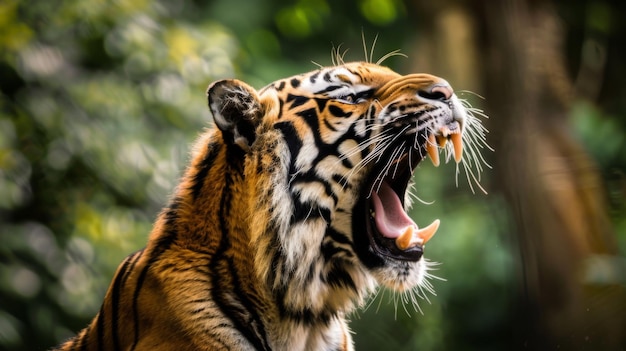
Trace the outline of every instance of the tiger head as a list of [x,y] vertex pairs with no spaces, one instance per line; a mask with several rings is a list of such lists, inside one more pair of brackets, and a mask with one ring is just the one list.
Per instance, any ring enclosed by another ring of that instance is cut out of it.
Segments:
[[474,119],[446,80],[429,74],[401,75],[378,64],[355,62],[326,68],[276,81],[258,91],[238,80],[224,80],[213,83],[207,91],[209,106],[224,143],[237,151],[229,162],[241,168],[249,213],[240,220],[249,222],[250,247],[255,261],[255,273],[273,294],[283,314],[302,319],[329,318],[339,311],[347,311],[380,284],[397,291],[405,291],[426,286],[428,263],[424,258],[424,247],[438,229],[439,220],[422,227],[412,220],[406,212],[410,204],[409,192],[415,169],[424,158],[430,157],[435,165],[439,165],[439,151],[442,147],[458,162],[463,159],[463,146]]

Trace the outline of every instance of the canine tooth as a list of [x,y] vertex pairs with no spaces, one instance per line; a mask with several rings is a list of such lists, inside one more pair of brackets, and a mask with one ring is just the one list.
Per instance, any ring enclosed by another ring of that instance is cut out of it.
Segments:
[[397,237],[395,242],[397,247],[401,250],[405,250],[409,248],[411,244],[413,237],[414,229],[416,229],[412,226],[408,226],[403,234],[398,237]]
[[422,243],[420,244],[424,245],[432,238],[438,229],[438,228],[440,224],[440,219],[436,219],[428,226],[424,228],[417,231],[417,237],[421,239]]
[[440,223],[440,219],[435,219],[431,224],[424,228],[420,229],[410,226],[407,227],[403,234],[396,238],[395,242],[397,247],[401,250],[406,250],[412,247],[425,245],[434,235],[438,229]]
[[439,147],[441,148],[445,147],[446,143],[447,143],[447,139],[446,137],[438,136],[437,138]]
[[461,162],[463,150],[462,137],[461,133],[453,133],[455,134],[451,134],[450,139],[453,145],[454,149],[454,158],[456,162],[457,163]]
[[426,143],[426,149],[429,156],[432,162],[435,167],[438,167],[440,162],[438,150],[434,134],[430,134]]

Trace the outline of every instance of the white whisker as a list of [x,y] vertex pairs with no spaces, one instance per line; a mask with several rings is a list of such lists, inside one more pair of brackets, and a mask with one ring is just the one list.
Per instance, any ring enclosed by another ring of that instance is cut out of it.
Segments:
[[435,203],[435,201],[429,201],[431,202],[422,199],[416,194],[413,191],[413,189],[407,188],[407,192],[410,198],[416,200],[422,204],[427,205],[431,205]]
[[399,56],[407,58],[408,56],[405,54],[401,53],[399,49],[397,50],[395,50],[386,54],[377,61],[376,64],[380,65],[381,64],[390,57]]
[[[484,170],[484,167],[491,168],[491,166],[485,159],[481,150],[486,149],[492,151],[494,150],[487,144],[486,139],[487,130],[483,125],[480,118],[489,118],[480,108],[472,107],[469,101],[465,99],[459,99],[466,111],[466,117],[465,130],[462,137],[464,148],[463,156],[460,168],[457,163],[455,175],[455,182],[458,187],[458,176],[461,174],[461,166],[464,174],[472,193],[475,193],[474,188],[475,184],[483,193],[487,193],[483,186],[480,184],[481,180],[481,175]],[[446,163],[454,154],[453,145],[447,144],[445,150],[445,155]],[[462,93],[470,93],[480,98],[484,97],[470,91],[462,91]]]
[[363,311],[367,311],[379,297],[380,294],[383,289],[376,289],[374,295],[375,296],[370,297],[369,301],[367,303],[363,309]]
[[[398,150],[398,155],[394,154],[392,157],[392,159],[396,160],[397,159],[403,154],[404,154],[404,147],[405,143],[404,142],[398,147],[397,152]],[[396,164],[394,170],[392,174],[392,178],[395,178],[397,173],[398,168],[400,164],[400,162],[396,162]]]

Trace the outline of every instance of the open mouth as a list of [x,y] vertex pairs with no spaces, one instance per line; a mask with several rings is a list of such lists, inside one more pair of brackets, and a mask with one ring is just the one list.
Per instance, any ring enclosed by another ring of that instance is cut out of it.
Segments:
[[[435,166],[439,166],[439,148],[443,148],[449,140],[452,144],[453,155],[457,163],[462,159],[461,129],[458,122],[454,121],[442,127],[437,132],[426,135],[421,134],[417,136],[420,140],[419,148],[411,147],[391,161],[393,165],[391,172],[389,166],[377,166],[372,173],[373,175],[367,185],[370,190],[361,200],[360,210],[364,211],[364,224],[369,243],[369,251],[375,253],[379,256],[404,261],[417,261],[422,257],[425,244],[431,239],[438,229],[440,223],[438,219],[422,229],[408,216],[405,210],[404,198],[414,170],[424,157],[428,156]],[[415,138],[414,133],[410,138]]]

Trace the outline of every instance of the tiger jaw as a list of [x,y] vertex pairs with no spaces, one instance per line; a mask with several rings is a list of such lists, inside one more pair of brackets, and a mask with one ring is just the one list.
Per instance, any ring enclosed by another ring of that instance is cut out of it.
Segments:
[[365,209],[367,216],[365,228],[369,239],[371,248],[378,254],[389,258],[406,261],[419,261],[422,257],[425,244],[433,237],[441,222],[437,219],[424,228],[420,228],[407,214],[404,209],[404,195],[413,172],[412,168],[407,164],[409,157],[405,155],[395,163],[405,163],[403,173],[396,176],[383,179],[377,187],[373,189],[369,199],[365,199]]
[[[393,144],[412,145],[408,147],[388,147],[394,151],[385,153],[381,159],[392,159],[384,165],[375,166],[370,181],[367,185],[368,196],[361,200],[364,212],[365,231],[369,240],[369,249],[377,255],[400,261],[416,262],[422,258],[425,244],[433,237],[441,222],[437,219],[422,229],[409,217],[405,210],[404,197],[416,166],[427,156],[437,168],[439,164],[439,149],[445,147],[450,140],[452,156],[458,164],[463,156],[462,138],[464,109],[457,105],[456,110],[452,108],[438,118],[432,119],[426,131],[419,132],[420,120],[424,114],[409,115],[394,119],[388,126],[407,131]],[[450,107],[456,99],[452,94]],[[441,119],[449,123],[442,124]]]

